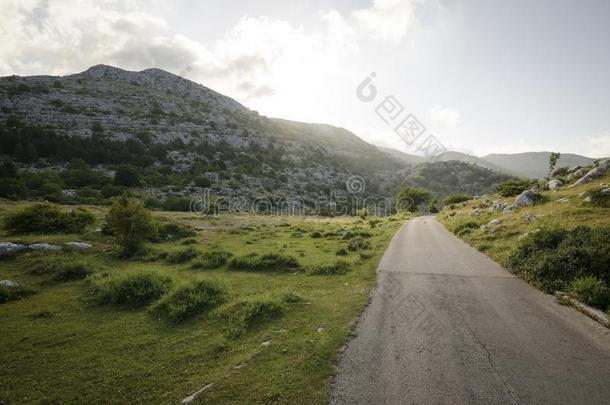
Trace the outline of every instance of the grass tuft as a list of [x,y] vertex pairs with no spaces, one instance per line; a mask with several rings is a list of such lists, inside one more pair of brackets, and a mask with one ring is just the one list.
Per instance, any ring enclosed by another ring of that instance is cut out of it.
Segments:
[[99,304],[108,304],[135,308],[144,306],[159,298],[171,289],[173,281],[170,277],[151,271],[140,271],[117,275],[109,278],[96,278],[92,279],[91,292],[95,301]]
[[227,296],[227,288],[221,282],[213,280],[204,280],[193,283],[180,285],[152,306],[151,312],[160,317],[172,321],[182,321],[197,314],[211,309],[219,305],[224,302]]

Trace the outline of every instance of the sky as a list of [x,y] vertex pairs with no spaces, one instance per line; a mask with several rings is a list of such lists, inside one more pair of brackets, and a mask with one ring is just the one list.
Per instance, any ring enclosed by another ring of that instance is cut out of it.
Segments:
[[414,145],[405,143],[394,130],[404,117],[412,115],[448,149],[478,155],[535,151],[560,151],[601,158],[610,155],[610,0],[290,0],[119,1],[111,0],[0,0],[0,75],[62,75],[80,72],[100,62],[133,71],[156,67],[178,74],[229,96],[264,115],[308,122],[326,123],[347,128],[369,142],[415,154]]

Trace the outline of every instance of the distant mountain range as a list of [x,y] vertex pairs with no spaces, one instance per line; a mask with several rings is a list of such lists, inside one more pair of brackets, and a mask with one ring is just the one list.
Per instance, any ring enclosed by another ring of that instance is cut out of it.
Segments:
[[[476,194],[492,191],[498,183],[512,176],[542,177],[546,174],[548,153],[532,153],[512,155],[491,155],[481,158],[450,151],[435,161],[372,145],[345,129],[323,124],[310,124],[266,117],[250,110],[234,100],[199,84],[159,69],[149,69],[133,72],[106,65],[96,65],[81,73],[60,77],[54,76],[0,77],[0,154],[13,158],[24,166],[41,168],[65,164],[73,158],[82,158],[90,164],[112,169],[115,164],[138,165],[146,176],[143,184],[154,193],[167,193],[177,187],[186,190],[196,176],[206,176],[216,194],[255,197],[263,195],[316,198],[333,190],[345,189],[345,182],[352,176],[361,176],[366,182],[366,193],[392,195],[403,185],[427,186],[441,196],[458,192]],[[577,155],[563,155],[559,165],[589,164],[593,160]]]
[[[511,154],[491,154],[481,157],[471,155],[459,152],[449,151],[433,159],[436,161],[456,161],[472,163],[482,167],[520,177],[535,178],[543,178],[548,175],[548,167],[550,152],[530,152]],[[557,163],[556,167],[562,167],[587,166],[592,164],[595,160],[599,160],[575,154],[562,153]],[[432,161],[430,159],[420,156],[408,154],[394,149],[386,148],[380,148],[380,149],[405,162],[413,164]]]

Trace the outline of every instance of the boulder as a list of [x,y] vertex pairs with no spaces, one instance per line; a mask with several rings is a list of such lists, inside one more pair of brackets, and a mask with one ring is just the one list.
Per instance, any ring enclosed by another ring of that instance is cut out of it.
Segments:
[[77,250],[83,251],[88,250],[92,248],[92,245],[88,243],[72,241],[73,242],[66,242],[65,245],[70,248]]
[[27,248],[27,246],[22,244],[17,244],[9,242],[0,242],[0,257],[2,257],[7,256],[11,254],[16,253]]
[[502,225],[495,225],[497,226],[490,227],[489,230],[490,233],[495,233],[500,231],[504,228],[503,227]]
[[577,170],[571,173],[569,173],[567,179],[570,181],[577,179],[585,175],[590,169],[585,167],[584,168],[580,168]]
[[17,282],[10,280],[0,280],[0,286],[6,288],[12,289],[16,289],[20,287],[20,286]]
[[49,244],[47,243],[34,243],[36,244],[31,244],[27,247],[32,250],[41,251],[60,251],[62,250],[61,246]]
[[583,166],[577,165],[569,169],[567,173],[570,174],[571,174],[583,168],[581,167]]
[[604,196],[610,196],[610,188],[606,188],[601,190],[601,194]]
[[559,179],[552,179],[547,183],[545,184],[544,189],[549,190],[554,190],[558,187],[562,186],[564,182]]
[[577,181],[573,185],[573,186],[587,183],[606,174],[610,166],[610,159],[606,159],[600,162],[599,162],[598,166],[593,168]]
[[503,202],[499,201],[494,201],[491,207],[487,208],[490,213],[496,212],[500,212],[504,209],[506,205]]
[[537,200],[539,196],[530,189],[524,191],[516,197],[514,202],[510,205],[504,208],[503,213],[511,213],[515,209],[520,207],[533,205]]
[[561,175],[563,173],[567,173],[569,169],[568,168],[567,166],[563,166],[565,167],[560,167],[556,169],[551,173],[551,177],[553,177]]
[[495,219],[491,220],[487,225],[490,226],[496,226],[501,224],[503,222],[499,219]]

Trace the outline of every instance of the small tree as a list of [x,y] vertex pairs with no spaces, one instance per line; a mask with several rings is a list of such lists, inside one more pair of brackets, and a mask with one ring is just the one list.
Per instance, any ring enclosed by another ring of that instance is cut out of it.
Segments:
[[105,219],[109,230],[115,235],[117,242],[121,247],[123,256],[130,257],[142,251],[144,242],[147,239],[155,237],[157,233],[157,228],[148,210],[135,200],[130,198],[124,193],[114,201]]
[[114,180],[114,184],[118,186],[135,187],[140,185],[140,176],[138,170],[134,166],[128,165],[120,165],[115,174]]
[[556,165],[558,160],[560,157],[560,153],[558,152],[551,152],[549,156],[549,172],[547,178],[551,178],[552,173]]
[[396,198],[397,206],[399,210],[405,210],[411,212],[416,212],[422,204],[427,207],[435,201],[434,195],[428,190],[424,188],[420,188],[404,187],[398,194]]

